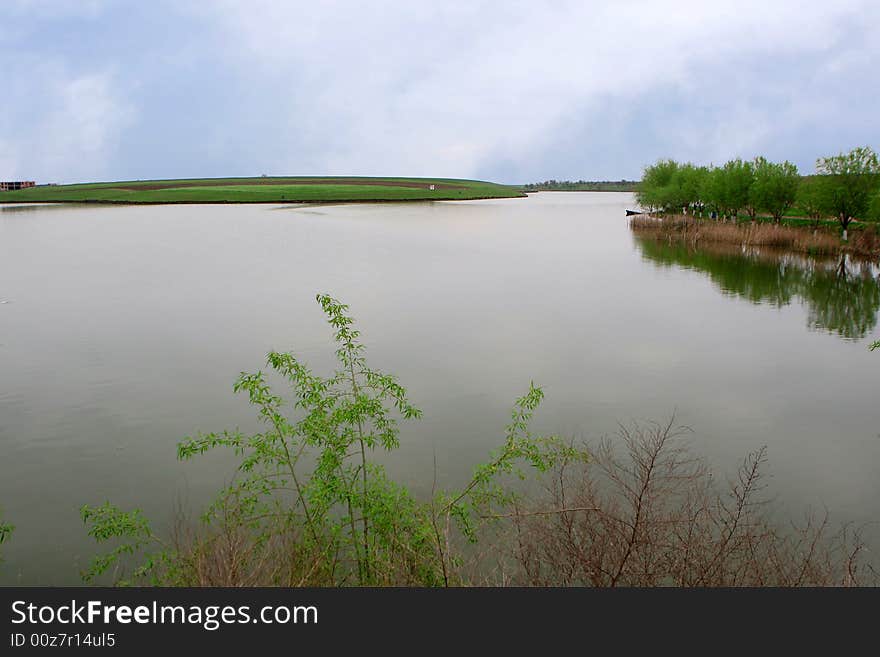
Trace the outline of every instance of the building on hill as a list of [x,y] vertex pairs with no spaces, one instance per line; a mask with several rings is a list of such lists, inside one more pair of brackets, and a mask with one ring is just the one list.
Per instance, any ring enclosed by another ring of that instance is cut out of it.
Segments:
[[35,181],[0,181],[0,192],[5,191],[13,191],[33,187],[35,186]]

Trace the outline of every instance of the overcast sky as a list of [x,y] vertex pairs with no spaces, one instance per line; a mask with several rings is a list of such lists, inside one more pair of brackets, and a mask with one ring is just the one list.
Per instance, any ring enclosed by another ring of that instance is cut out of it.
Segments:
[[0,7],[0,179],[34,179],[44,182],[242,175],[398,175],[464,177],[513,182],[559,179],[637,179],[644,165],[664,156],[703,164],[759,154],[794,161],[803,172],[811,172],[816,158],[860,145],[880,146],[880,1],[705,0],[681,2],[576,1],[480,2],[218,0],[2,0]]

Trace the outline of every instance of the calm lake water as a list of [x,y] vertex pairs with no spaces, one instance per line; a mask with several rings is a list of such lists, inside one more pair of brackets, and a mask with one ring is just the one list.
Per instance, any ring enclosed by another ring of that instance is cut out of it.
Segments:
[[877,268],[824,263],[733,252],[694,251],[639,241],[630,232],[623,210],[633,206],[632,195],[611,193],[541,193],[524,200],[321,206],[0,207],[0,509],[18,529],[1,551],[0,583],[76,584],[79,571],[97,550],[78,519],[79,506],[104,502],[141,507],[160,531],[169,529],[178,506],[197,512],[234,471],[234,460],[217,453],[183,464],[174,458],[177,440],[201,430],[256,427],[248,405],[230,389],[239,371],[262,368],[267,351],[292,349],[320,371],[332,366],[331,334],[313,297],[325,291],[351,305],[374,366],[398,375],[425,418],[403,425],[401,450],[383,458],[394,476],[424,492],[430,491],[435,453],[439,485],[458,485],[501,439],[511,405],[533,380],[546,390],[534,427],[538,430],[595,441],[628,420],[665,420],[672,412],[693,430],[690,441],[718,472],[732,472],[747,452],[768,445],[770,486],[787,514],[828,507],[834,522],[880,521],[880,354],[866,351],[877,330],[880,284]]

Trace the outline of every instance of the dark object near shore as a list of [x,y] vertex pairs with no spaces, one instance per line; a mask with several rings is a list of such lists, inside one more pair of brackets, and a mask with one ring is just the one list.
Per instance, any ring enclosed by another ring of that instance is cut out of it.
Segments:
[[643,212],[630,210],[628,208],[626,211],[626,216],[642,215],[646,213]]

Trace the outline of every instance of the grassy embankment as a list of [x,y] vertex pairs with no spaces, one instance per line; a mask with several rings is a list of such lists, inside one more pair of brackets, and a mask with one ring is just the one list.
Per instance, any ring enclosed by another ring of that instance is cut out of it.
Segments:
[[525,195],[517,188],[483,181],[456,179],[347,177],[261,177],[255,178],[200,179],[129,181],[64,185],[42,185],[27,189],[0,193],[0,203],[54,202],[147,204],[154,203],[262,203],[451,200],[521,197]]

